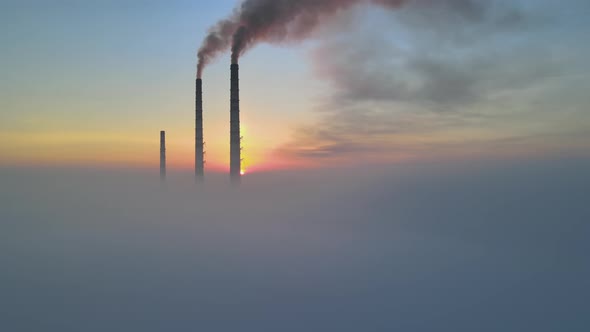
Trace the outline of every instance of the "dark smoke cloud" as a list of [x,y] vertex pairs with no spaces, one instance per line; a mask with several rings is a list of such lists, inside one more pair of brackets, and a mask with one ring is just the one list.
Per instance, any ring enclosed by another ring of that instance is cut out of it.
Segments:
[[231,46],[231,38],[237,27],[237,21],[233,18],[229,18],[221,21],[211,28],[200,49],[198,53],[198,60],[197,75],[200,79],[205,66],[211,62],[214,58],[218,56]]
[[231,47],[232,57],[232,63],[236,63],[241,55],[250,48],[260,42],[278,43],[303,40],[309,36],[326,18],[339,12],[360,4],[371,4],[378,5],[388,8],[396,8],[410,0],[300,0],[296,1],[290,0],[244,0],[230,17],[219,22],[210,29],[209,33],[199,51],[198,77],[200,77],[205,66],[213,59]]

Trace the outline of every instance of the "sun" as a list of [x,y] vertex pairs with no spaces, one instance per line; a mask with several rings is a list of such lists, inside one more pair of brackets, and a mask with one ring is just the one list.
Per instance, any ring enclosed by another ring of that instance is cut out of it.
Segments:
[[240,172],[241,175],[245,175],[246,173],[246,171],[242,169]]

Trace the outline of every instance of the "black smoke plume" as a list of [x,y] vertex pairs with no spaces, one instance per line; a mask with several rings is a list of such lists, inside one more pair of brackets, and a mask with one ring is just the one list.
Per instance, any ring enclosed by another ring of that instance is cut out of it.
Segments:
[[199,62],[197,76],[201,77],[204,67],[212,60],[230,48],[232,53],[232,63],[237,63],[240,56],[246,51],[258,43],[263,42],[277,43],[302,40],[306,38],[328,17],[356,5],[367,4],[379,5],[388,8],[395,8],[411,0],[244,0],[234,11],[230,17],[219,22],[211,28],[198,53]]

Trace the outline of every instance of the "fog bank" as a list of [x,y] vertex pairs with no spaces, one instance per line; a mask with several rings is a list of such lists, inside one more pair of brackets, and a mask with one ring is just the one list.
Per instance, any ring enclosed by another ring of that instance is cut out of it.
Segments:
[[454,164],[410,164],[378,168],[307,171],[248,175],[239,191],[229,189],[225,175],[210,175],[204,188],[197,189],[190,173],[171,173],[166,187],[159,184],[157,172],[86,170],[0,170],[0,254],[1,324],[6,331],[273,331],[586,331],[590,320],[585,310],[590,288],[590,268],[588,261],[590,160],[553,161]]

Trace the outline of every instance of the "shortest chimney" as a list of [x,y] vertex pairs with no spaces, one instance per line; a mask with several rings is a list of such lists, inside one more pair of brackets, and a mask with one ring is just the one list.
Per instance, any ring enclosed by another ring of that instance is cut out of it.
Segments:
[[165,131],[161,131],[160,134],[160,177],[163,182],[166,178],[166,135]]

